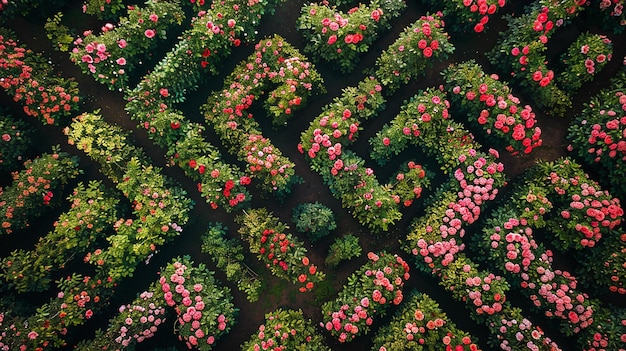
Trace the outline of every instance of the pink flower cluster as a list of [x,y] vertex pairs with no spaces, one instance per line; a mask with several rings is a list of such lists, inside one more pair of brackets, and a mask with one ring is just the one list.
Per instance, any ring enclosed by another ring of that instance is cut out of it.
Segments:
[[493,250],[499,250],[502,254],[491,257],[500,257],[503,262],[505,270],[521,278],[520,286],[524,289],[535,306],[545,308],[544,314],[549,317],[555,316],[565,320],[570,325],[568,329],[575,333],[588,326],[592,323],[593,308],[589,301],[587,295],[576,290],[577,279],[566,271],[552,269],[552,252],[539,247],[532,237],[532,229],[528,227],[526,219],[509,218],[501,227],[495,227],[489,238]]
[[[500,324],[493,327],[498,333],[497,337],[500,341],[499,347],[505,351],[514,351],[520,349],[519,347],[525,348],[531,350],[540,350],[540,347],[546,340],[548,344],[552,344],[544,335],[543,331],[538,327],[534,327],[532,323],[528,319],[524,318],[520,320],[513,318],[503,318],[499,320]],[[549,345],[554,347],[550,350],[561,350],[554,345]],[[514,336],[514,340],[511,340],[507,337],[510,335]]]
[[[175,273],[170,276],[168,280],[165,276],[159,279],[166,303],[170,306],[177,306],[178,322],[181,327],[188,324],[189,331],[188,335],[183,336],[189,348],[196,347],[201,341],[211,346],[215,341],[215,336],[211,335],[204,324],[208,322],[202,319],[208,318],[202,313],[206,306],[203,297],[201,293],[205,286],[199,283],[193,284],[190,291],[184,284],[186,280],[185,273],[187,266],[178,261],[173,263]],[[228,321],[224,315],[220,314],[217,318],[216,322],[218,331],[222,331],[226,329]],[[170,284],[174,285],[173,291]]]
[[567,197],[566,193],[571,193],[570,198],[569,207],[561,211],[561,216],[565,219],[576,218],[574,230],[582,235],[579,240],[579,244],[583,247],[593,247],[602,236],[603,227],[610,231],[620,224],[624,213],[618,198],[612,198],[607,191],[602,191],[597,184],[590,184],[579,176],[568,178],[563,177],[552,171],[549,177],[550,182],[554,187],[555,192],[560,195]]
[[[600,162],[603,158],[618,159],[622,161],[626,161],[626,137],[623,136],[626,128],[626,116],[618,117],[617,113],[613,110],[606,111],[601,109],[600,114],[603,115],[605,114],[610,117],[604,125],[597,123],[592,125],[588,141],[589,145],[588,154],[595,155],[594,162]],[[620,92],[619,102],[622,106],[622,110],[626,112],[626,95]]]
[[[165,321],[165,308],[155,305],[155,302],[147,302],[153,298],[154,292],[143,291],[138,298],[149,304],[145,305],[141,304],[129,305],[123,305],[119,308],[120,316],[127,315],[123,323],[119,328],[119,335],[114,339],[116,343],[121,344],[122,347],[129,347],[133,341],[140,343],[149,338],[153,337],[157,330],[159,325]],[[141,315],[137,319],[136,315]]]
[[[468,302],[475,306],[475,312],[480,315],[483,314],[494,315],[492,314],[502,312],[502,304],[507,297],[502,293],[490,291],[492,284],[499,284],[502,277],[494,275],[493,273],[488,273],[486,274],[478,274],[472,277],[466,278],[465,283],[468,291],[467,294]],[[463,268],[466,273],[470,272],[470,266],[466,264]]]

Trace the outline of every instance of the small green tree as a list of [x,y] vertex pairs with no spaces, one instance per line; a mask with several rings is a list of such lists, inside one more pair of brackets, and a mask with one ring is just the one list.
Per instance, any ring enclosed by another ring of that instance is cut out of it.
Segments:
[[316,202],[314,203],[303,203],[293,208],[292,213],[292,221],[295,223],[297,232],[305,233],[312,242],[316,241],[327,235],[337,227],[332,210],[326,206]]
[[348,234],[336,239],[334,243],[330,246],[328,255],[325,260],[325,264],[332,267],[337,266],[340,262],[344,260],[348,260],[355,257],[359,257],[362,253],[362,249],[359,243],[359,239],[355,235]]

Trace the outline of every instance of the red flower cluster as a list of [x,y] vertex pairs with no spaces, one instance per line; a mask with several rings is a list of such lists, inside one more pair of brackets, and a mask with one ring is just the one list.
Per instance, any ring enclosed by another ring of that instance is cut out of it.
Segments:
[[463,5],[469,9],[473,13],[477,13],[482,15],[479,22],[475,24],[474,29],[475,33],[479,33],[484,30],[484,26],[488,23],[489,19],[489,15],[492,15],[497,12],[498,8],[501,8],[505,6],[506,2],[505,0],[498,0],[497,3],[493,3],[489,4],[487,0],[463,0]]

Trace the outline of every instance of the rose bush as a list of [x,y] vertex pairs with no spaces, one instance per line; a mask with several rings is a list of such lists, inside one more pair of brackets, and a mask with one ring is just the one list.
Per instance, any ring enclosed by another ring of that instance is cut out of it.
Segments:
[[317,266],[311,263],[306,255],[307,251],[302,242],[290,234],[284,232],[288,227],[264,208],[246,210],[244,214],[235,218],[240,227],[239,232],[244,240],[249,243],[251,253],[256,254],[260,261],[276,276],[297,285],[300,292],[310,291],[317,284],[325,278],[325,274],[318,270]]
[[565,67],[559,75],[558,84],[562,89],[571,93],[575,92],[586,83],[591,82],[597,73],[601,71],[611,59],[613,50],[611,41],[607,36],[587,32],[580,35],[563,54],[561,59]]
[[42,56],[31,51],[18,44],[14,38],[15,34],[8,30],[0,29],[0,65],[3,69],[0,85],[8,94],[13,96],[13,100],[23,105],[23,110],[27,115],[38,118],[42,123],[56,125],[65,123],[66,119],[79,108],[81,100],[76,82],[70,79],[66,79],[54,73],[53,67]]
[[382,252],[378,254],[369,251],[368,256],[369,261],[350,276],[337,298],[322,305],[323,320],[319,325],[328,331],[335,338],[342,343],[351,341],[358,336],[368,332],[373,321],[383,315],[390,305],[399,305],[403,299],[402,289],[405,281],[409,279],[409,265],[399,256]]
[[78,159],[63,152],[59,152],[57,148],[53,148],[52,152],[25,162],[23,170],[12,172],[12,184],[5,188],[0,188],[0,215],[1,226],[0,233],[5,234],[28,227],[31,220],[41,215],[51,208],[59,204],[58,198],[66,184],[80,173]]
[[282,350],[325,351],[331,350],[325,345],[322,337],[314,327],[309,320],[305,319],[301,310],[286,310],[278,309],[265,315],[265,323],[260,325],[257,332],[252,335],[249,340],[240,346],[243,351],[254,351],[263,349]]
[[535,126],[536,121],[535,114],[529,105],[522,106],[519,98],[512,94],[511,90],[505,82],[501,82],[496,74],[488,75],[483,71],[481,66],[472,61],[450,65],[443,73],[446,83],[446,87],[451,97],[452,104],[459,113],[466,114],[470,122],[477,123],[487,135],[496,137],[497,143],[513,154],[529,154],[535,148],[542,144],[541,129]]
[[457,327],[440,307],[438,303],[427,295],[419,292],[413,292],[392,319],[390,323],[379,329],[373,341],[374,345],[372,350],[384,351],[405,350],[420,351],[424,350],[469,351],[476,351],[480,350],[475,337]]
[[580,161],[588,165],[592,165],[602,177],[608,179],[612,192],[622,195],[626,194],[626,187],[623,181],[626,169],[626,139],[624,135],[626,128],[626,83],[626,70],[622,69],[616,78],[611,81],[611,88],[603,90],[591,98],[579,115],[573,120],[568,129],[568,138],[571,142],[568,150],[573,151]]
[[449,27],[456,32],[467,32],[471,28],[474,32],[479,33],[483,32],[487,27],[490,16],[495,15],[499,10],[505,6],[506,0],[457,0],[441,2],[434,0],[427,1],[433,6],[444,6],[443,15],[449,23]]
[[217,339],[228,333],[234,324],[236,315],[238,310],[232,302],[232,296],[229,289],[225,287],[221,287],[219,282],[214,278],[214,274],[202,264],[195,266],[189,257],[179,257],[173,259],[160,273],[161,277],[159,281],[162,290],[161,295],[167,305],[175,309],[177,316],[175,328],[180,340],[183,340],[189,349],[212,350]]
[[156,48],[158,39],[166,39],[168,30],[174,25],[180,25],[184,18],[184,14],[178,3],[165,1],[151,1],[145,3],[144,7],[128,6],[126,17],[121,17],[116,25],[108,23],[103,26],[100,34],[94,34],[92,30],[85,31],[83,35],[74,40],[74,47],[71,52],[70,59],[79,66],[84,74],[90,74],[100,83],[107,85],[110,90],[117,90],[124,91],[128,89],[129,74],[147,55],[151,55]]
[[372,44],[383,31],[390,28],[390,21],[399,16],[406,7],[405,0],[398,0],[382,1],[374,0],[369,5],[361,4],[350,9],[345,13],[327,3],[317,3],[305,4],[301,9],[301,14],[297,21],[297,25],[307,42],[304,51],[312,54],[315,59],[337,64],[332,67],[344,73],[351,72],[358,64],[361,54],[367,52]]

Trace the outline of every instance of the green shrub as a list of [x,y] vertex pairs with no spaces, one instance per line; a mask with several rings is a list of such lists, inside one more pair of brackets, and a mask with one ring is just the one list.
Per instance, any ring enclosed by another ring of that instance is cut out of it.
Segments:
[[328,255],[324,263],[329,266],[337,266],[341,261],[350,259],[361,255],[362,249],[359,243],[359,238],[353,235],[349,234],[336,239],[334,243],[330,247]]
[[296,230],[302,233],[306,233],[311,241],[316,241],[327,235],[337,227],[332,210],[329,208],[317,202],[313,203],[303,203],[293,208],[292,215],[292,220],[296,226]]

